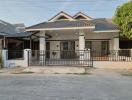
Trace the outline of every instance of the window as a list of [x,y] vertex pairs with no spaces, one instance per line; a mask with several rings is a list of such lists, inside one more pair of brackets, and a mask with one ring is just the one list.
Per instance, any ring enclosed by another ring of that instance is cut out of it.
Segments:
[[87,49],[91,49],[91,48],[92,44],[91,46],[92,42],[90,41],[86,41],[85,44],[85,48]]

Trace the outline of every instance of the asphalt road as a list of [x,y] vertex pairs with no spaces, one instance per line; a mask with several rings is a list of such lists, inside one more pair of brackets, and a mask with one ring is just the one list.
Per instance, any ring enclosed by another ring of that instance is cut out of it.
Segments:
[[0,78],[0,100],[132,100],[132,77],[129,77],[117,75],[10,75],[1,75]]

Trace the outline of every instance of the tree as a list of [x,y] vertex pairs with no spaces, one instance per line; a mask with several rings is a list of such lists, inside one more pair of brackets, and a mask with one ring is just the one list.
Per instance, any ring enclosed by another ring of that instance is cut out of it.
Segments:
[[120,32],[120,36],[123,38],[132,39],[132,0],[128,2],[117,8],[116,11],[114,19],[114,22],[119,26]]

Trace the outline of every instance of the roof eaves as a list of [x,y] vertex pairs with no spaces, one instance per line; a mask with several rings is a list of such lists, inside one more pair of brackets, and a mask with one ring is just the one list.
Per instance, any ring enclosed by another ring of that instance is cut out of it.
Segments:
[[74,19],[77,15],[81,14],[91,19],[93,19],[93,18],[80,11],[81,12],[76,13],[73,17]]
[[73,19],[73,17],[65,12],[63,11],[60,12],[54,16],[50,19],[47,21],[50,21],[62,13],[68,16]]

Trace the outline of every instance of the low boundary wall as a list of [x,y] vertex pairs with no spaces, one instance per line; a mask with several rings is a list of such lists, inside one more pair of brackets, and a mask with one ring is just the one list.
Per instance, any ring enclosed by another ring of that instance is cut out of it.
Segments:
[[93,67],[98,68],[102,68],[115,69],[132,69],[132,62],[118,61],[94,61],[93,63]]

